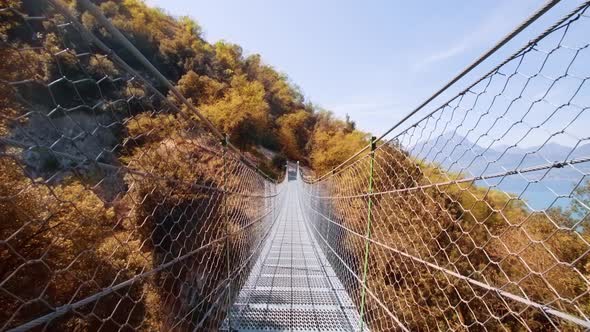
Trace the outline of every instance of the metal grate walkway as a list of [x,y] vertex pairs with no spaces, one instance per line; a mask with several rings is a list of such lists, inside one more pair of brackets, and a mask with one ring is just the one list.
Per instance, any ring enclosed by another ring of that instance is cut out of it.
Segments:
[[354,331],[359,329],[359,315],[354,305],[304,222],[297,195],[298,185],[295,176],[291,176],[287,185],[287,197],[273,230],[261,254],[224,323],[225,330],[230,326],[232,331]]

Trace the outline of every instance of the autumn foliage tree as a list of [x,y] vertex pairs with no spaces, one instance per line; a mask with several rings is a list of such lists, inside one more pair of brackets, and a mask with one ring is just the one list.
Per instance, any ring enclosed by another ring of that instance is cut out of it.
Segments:
[[311,139],[311,164],[314,169],[320,173],[323,173],[337,166],[359,150],[367,146],[369,142],[369,138],[367,134],[353,129],[352,123],[334,119],[332,114],[324,111],[318,113],[318,118]]
[[210,104],[203,105],[201,109],[205,116],[209,119],[221,130],[227,134],[232,142],[238,142],[243,145],[256,143],[256,139],[268,128],[269,121],[268,116],[268,105],[264,99],[264,87],[258,82],[248,81],[244,75],[239,75],[232,78],[229,88],[222,98]]

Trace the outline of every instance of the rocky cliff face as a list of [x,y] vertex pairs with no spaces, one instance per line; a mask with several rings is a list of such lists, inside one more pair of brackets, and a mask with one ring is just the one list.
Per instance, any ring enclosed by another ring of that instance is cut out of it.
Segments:
[[23,160],[31,177],[36,178],[40,177],[50,182],[58,182],[74,172],[94,186],[97,194],[106,201],[110,201],[124,188],[122,173],[117,171],[115,167],[100,167],[96,163],[104,163],[112,165],[118,165],[115,153],[122,143],[121,138],[123,130],[121,123],[122,116],[99,109],[80,108],[70,111],[56,110],[48,114],[32,114],[28,122],[24,125],[17,128],[12,135],[13,139],[26,143],[35,147],[28,149],[24,149],[22,154]]

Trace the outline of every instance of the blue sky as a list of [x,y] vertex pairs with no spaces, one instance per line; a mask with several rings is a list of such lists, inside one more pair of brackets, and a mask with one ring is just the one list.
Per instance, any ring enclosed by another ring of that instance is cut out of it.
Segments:
[[[222,39],[241,45],[246,54],[259,53],[267,63],[288,75],[294,83],[301,87],[307,99],[343,117],[348,112],[360,129],[378,134],[382,133],[483,52],[543,4],[543,0],[447,1],[325,0],[272,1],[256,0],[241,1],[217,0],[146,0],[149,5],[160,7],[173,16],[188,15],[200,23],[208,41],[213,42]],[[564,0],[496,55],[431,105],[437,106],[469,83],[486,70],[514,51],[580,3],[576,0]]]

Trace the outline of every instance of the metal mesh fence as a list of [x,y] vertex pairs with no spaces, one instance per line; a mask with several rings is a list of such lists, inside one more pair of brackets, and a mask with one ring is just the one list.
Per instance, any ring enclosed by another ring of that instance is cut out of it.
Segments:
[[26,7],[16,0],[0,3],[0,329],[79,330],[213,330],[218,327],[245,280],[277,215],[282,195],[280,185],[268,178],[204,129],[196,118],[162,95],[145,76],[132,69],[91,35],[62,8],[40,0]]
[[590,124],[590,19],[586,3],[548,31],[536,42],[508,59],[500,66],[439,108],[392,133],[391,139],[383,143],[375,142],[372,148],[316,181],[308,175],[300,199],[313,232],[344,286],[359,309],[362,319],[373,331],[414,330],[585,330],[590,328],[590,242],[589,222],[590,204],[590,138],[586,127]]

